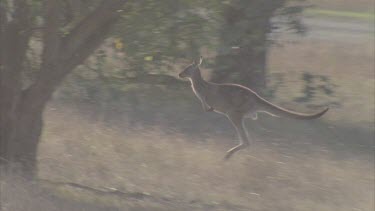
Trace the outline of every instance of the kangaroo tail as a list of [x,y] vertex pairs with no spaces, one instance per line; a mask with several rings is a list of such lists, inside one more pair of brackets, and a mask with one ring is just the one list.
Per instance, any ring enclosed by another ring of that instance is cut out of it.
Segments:
[[328,111],[329,109],[328,107],[321,111],[316,113],[310,114],[296,112],[285,109],[279,106],[275,105],[268,101],[262,98],[259,98],[260,100],[262,112],[263,111],[277,116],[289,118],[306,120],[319,118],[320,117]]

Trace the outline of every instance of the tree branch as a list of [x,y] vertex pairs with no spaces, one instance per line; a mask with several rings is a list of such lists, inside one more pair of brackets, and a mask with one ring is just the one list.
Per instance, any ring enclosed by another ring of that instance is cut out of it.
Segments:
[[86,38],[85,42],[82,43],[79,48],[78,48],[67,57],[63,59],[63,61],[66,66],[67,71],[69,71],[73,69],[77,66],[85,61],[103,42],[109,33],[112,27],[117,20],[118,19],[111,19],[113,20],[108,20],[108,22],[97,29],[97,31],[90,36]]
[[16,102],[15,98],[18,98],[21,88],[20,75],[24,67],[24,63],[31,33],[29,33],[26,29],[30,27],[31,20],[30,15],[30,10],[27,0],[14,0],[14,10],[11,18],[7,19],[5,13],[7,9],[5,5],[1,5],[0,37],[0,86],[0,103],[3,102],[8,101],[8,106],[13,103],[12,107]]
[[174,86],[177,85],[188,85],[188,82],[180,80],[174,77],[169,75],[159,74],[146,74],[144,75],[143,75],[135,77],[130,77],[123,79],[124,83],[136,83],[141,84],[160,85]]
[[16,75],[22,71],[22,66],[26,53],[28,46],[29,39],[31,34],[24,30],[30,27],[30,9],[27,0],[14,0],[14,11],[11,18],[7,19],[5,14],[7,9],[2,6],[1,10],[1,31],[0,50],[1,52],[0,57],[0,61],[3,66],[12,72],[11,74]]
[[148,194],[140,192],[136,192],[122,191],[115,188],[105,188],[107,187],[101,188],[97,187],[93,187],[72,182],[66,182],[54,181],[46,179],[37,179],[41,182],[49,183],[50,184],[60,186],[68,186],[73,188],[77,188],[83,190],[89,191],[96,194],[105,195],[113,195],[121,197],[131,198],[141,200],[148,198],[154,198],[149,194]]
[[82,45],[85,45],[85,43],[92,35],[101,31],[100,29],[104,27],[108,24],[113,24],[115,20],[116,20],[120,17],[121,13],[117,12],[126,1],[127,0],[104,0],[93,12],[84,18],[81,22],[77,24],[77,26],[73,28],[63,40],[63,45],[64,47],[61,52],[64,58],[68,58],[72,56]]
[[[173,76],[164,74],[146,74],[138,75],[134,77],[116,78],[106,77],[103,73],[103,72],[86,64],[84,67],[98,74],[98,79],[107,82],[113,81],[113,79],[117,79],[119,81],[123,83],[130,84],[141,84],[156,85],[177,86],[188,86],[189,83],[186,81],[180,80]],[[82,80],[86,80],[82,77],[81,76]]]
[[42,61],[41,70],[40,74],[44,74],[49,70],[51,66],[55,66],[58,61],[61,39],[59,31],[60,25],[60,8],[59,1],[55,0],[44,0],[44,18],[45,22],[43,36],[43,48]]
[[[43,41],[51,43],[52,50],[50,50],[52,54],[56,53],[57,56],[50,57],[46,51],[45,55],[45,59],[54,57],[53,62],[47,62],[40,72],[35,83],[30,86],[24,93],[27,99],[40,99],[40,102],[47,101],[50,97],[56,88],[68,73],[70,73],[76,66],[80,64],[97,49],[107,36],[111,28],[121,15],[117,11],[127,0],[103,0],[99,6],[79,23],[77,25],[65,38],[58,39],[56,34]],[[55,19],[45,24],[51,24],[50,28],[45,31],[51,30],[54,33],[58,33],[55,28],[53,28],[52,23],[58,21]],[[59,49],[57,45],[54,41],[61,42]],[[46,13],[52,16],[57,14]],[[45,16],[45,19],[49,19],[50,17]]]

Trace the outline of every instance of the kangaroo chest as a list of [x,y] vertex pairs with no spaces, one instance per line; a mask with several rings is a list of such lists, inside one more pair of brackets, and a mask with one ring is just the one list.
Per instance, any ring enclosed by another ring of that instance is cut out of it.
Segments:
[[208,88],[206,84],[201,83],[198,81],[196,81],[192,80],[191,82],[191,86],[194,93],[200,100],[206,100],[206,94],[208,90]]
[[192,85],[193,86],[191,86],[194,93],[200,100],[202,100],[206,97],[203,96],[205,96],[204,94],[204,90],[200,87],[196,85],[195,86],[193,82]]

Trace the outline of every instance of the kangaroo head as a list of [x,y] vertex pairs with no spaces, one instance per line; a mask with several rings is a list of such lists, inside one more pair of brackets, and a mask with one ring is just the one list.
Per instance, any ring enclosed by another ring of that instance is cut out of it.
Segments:
[[195,61],[190,65],[185,68],[179,75],[180,78],[192,78],[195,74],[199,73],[199,67],[202,62],[203,58],[201,57],[200,56],[199,62]]

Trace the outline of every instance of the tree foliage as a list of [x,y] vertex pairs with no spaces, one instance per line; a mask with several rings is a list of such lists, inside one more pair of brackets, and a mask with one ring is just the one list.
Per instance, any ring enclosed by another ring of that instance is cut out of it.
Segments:
[[[204,65],[216,63],[215,80],[231,79],[233,83],[242,81],[238,79],[262,80],[265,67],[266,38],[271,26],[270,20],[275,10],[283,6],[284,0],[271,1],[257,0],[246,1],[242,0],[209,1],[187,0],[90,0],[0,0],[0,155],[3,160],[22,163],[25,172],[35,172],[37,147],[42,128],[42,113],[49,99],[67,75],[76,69],[75,76],[84,87],[88,93],[94,96],[99,87],[105,86],[106,93],[112,95],[123,88],[124,84],[135,83],[160,84],[181,84],[172,74],[177,73],[172,71],[181,61],[186,62],[202,55],[211,59]],[[240,49],[239,53],[232,51],[233,47]],[[291,11],[285,13],[295,13],[295,9]]]
[[[129,1],[113,33],[112,38],[97,56],[102,58],[99,54],[104,54],[105,58],[101,59],[102,64],[98,71],[103,72],[102,76],[107,78],[108,86],[130,80],[136,76],[142,85],[142,78],[148,78],[149,73],[159,83],[166,85],[174,80],[166,75],[176,77],[177,69],[182,67],[178,65],[182,63],[187,64],[201,55],[205,57],[204,68],[213,68],[212,80],[218,82],[230,82],[241,83],[252,88],[265,87],[266,49],[271,42],[269,34],[276,26],[270,19],[278,14],[278,19],[285,19],[292,30],[298,27],[292,25],[298,23],[298,14],[301,10],[301,6],[283,7],[286,0],[270,1],[259,0],[245,1],[236,0],[226,1],[209,1],[165,0],[161,1],[143,0],[142,1]],[[76,71],[75,83],[85,79],[85,72],[90,71],[88,67],[81,67],[80,71]],[[90,83],[103,83],[97,81],[104,77],[88,77]],[[122,83],[124,87],[127,83]]]

